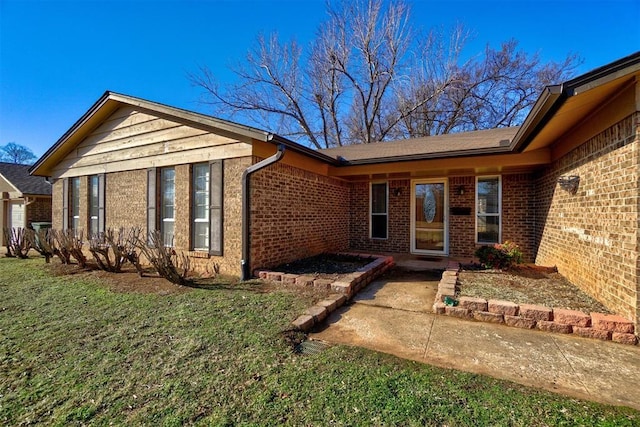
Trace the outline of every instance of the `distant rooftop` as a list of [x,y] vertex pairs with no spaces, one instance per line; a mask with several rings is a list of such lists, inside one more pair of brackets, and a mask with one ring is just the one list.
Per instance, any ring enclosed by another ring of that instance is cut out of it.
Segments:
[[36,195],[51,195],[52,193],[51,185],[43,177],[33,176],[29,174],[30,165],[24,165],[0,162],[0,174],[13,185],[23,194]]

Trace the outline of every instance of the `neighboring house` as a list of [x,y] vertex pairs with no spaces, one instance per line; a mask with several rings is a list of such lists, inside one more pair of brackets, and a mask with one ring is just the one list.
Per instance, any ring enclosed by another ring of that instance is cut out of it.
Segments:
[[52,186],[45,178],[29,175],[30,166],[17,164],[0,162],[0,243],[4,246],[4,235],[1,231],[5,228],[31,227],[32,222],[51,222],[51,194]]
[[511,240],[522,247],[526,260],[557,267],[564,276],[621,315],[638,322],[640,290],[640,52],[563,83],[546,88],[521,126],[314,151],[275,134],[113,92],[106,92],[32,168],[32,174],[53,178],[53,227],[99,232],[107,227],[136,226],[161,230],[167,242],[190,256],[195,264],[219,263],[223,272],[249,277],[256,267],[269,267],[326,251],[392,252],[471,259],[477,246]]

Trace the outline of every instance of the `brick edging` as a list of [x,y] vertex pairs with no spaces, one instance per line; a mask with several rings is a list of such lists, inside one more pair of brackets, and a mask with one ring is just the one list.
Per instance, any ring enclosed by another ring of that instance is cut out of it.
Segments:
[[460,267],[451,263],[444,272],[440,281],[433,308],[434,314],[447,315],[461,318],[501,324],[528,329],[536,329],[556,333],[573,334],[588,338],[613,341],[620,343],[634,345],[638,343],[633,322],[618,315],[612,315],[594,312],[589,314],[580,311],[556,308],[551,308],[539,305],[523,304],[519,305],[509,301],[493,300],[471,297],[459,297],[457,307],[444,304],[446,297],[455,299],[460,290],[459,272]]
[[333,291],[327,298],[306,309],[304,313],[292,322],[293,327],[305,332],[310,330],[315,325],[322,321],[335,310],[343,305],[359,291],[394,265],[394,259],[390,256],[365,254],[347,252],[349,253],[338,253],[337,255],[357,256],[363,258],[374,258],[376,259],[338,281],[333,281],[326,279],[315,279],[310,276],[289,274],[265,270],[258,270],[255,275],[261,279],[301,286],[311,286],[323,289],[329,289]]

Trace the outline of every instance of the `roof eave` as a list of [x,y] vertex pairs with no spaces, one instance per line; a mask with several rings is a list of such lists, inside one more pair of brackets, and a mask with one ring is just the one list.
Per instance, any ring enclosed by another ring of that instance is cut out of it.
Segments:
[[629,74],[640,71],[640,50],[628,56],[579,76],[560,85],[547,86],[542,93],[525,119],[523,124],[512,141],[511,147],[515,151],[522,151],[530,144],[535,137],[546,125],[560,108],[570,97],[578,95],[588,90],[605,84]]
[[431,153],[416,155],[390,156],[386,157],[363,159],[349,160],[339,165],[346,166],[369,165],[385,163],[429,160],[462,157],[471,157],[488,155],[509,153],[512,150],[506,145],[505,147],[499,147],[463,150],[446,152]]

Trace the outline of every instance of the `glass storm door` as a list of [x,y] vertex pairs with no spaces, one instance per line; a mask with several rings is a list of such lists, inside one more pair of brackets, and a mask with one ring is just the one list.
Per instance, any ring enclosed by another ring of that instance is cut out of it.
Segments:
[[448,213],[447,180],[421,180],[412,182],[412,213],[411,252],[419,254],[448,255]]

